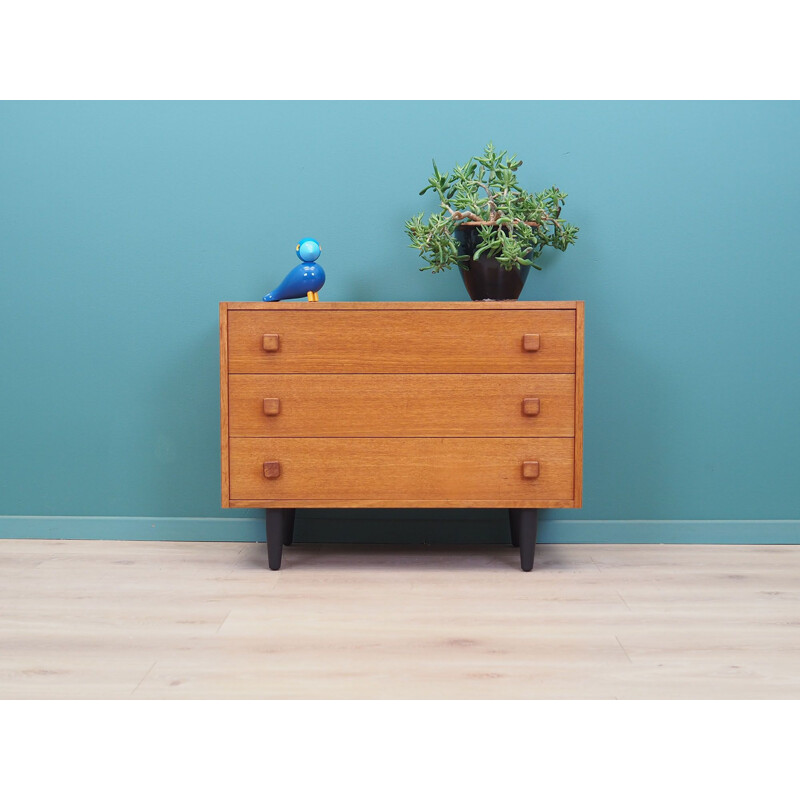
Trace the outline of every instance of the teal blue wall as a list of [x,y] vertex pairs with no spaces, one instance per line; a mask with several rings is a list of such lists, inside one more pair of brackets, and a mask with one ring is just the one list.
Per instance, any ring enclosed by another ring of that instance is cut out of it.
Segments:
[[[545,258],[545,271],[531,276],[521,299],[583,299],[587,302],[584,508],[548,514],[545,536],[570,540],[800,540],[800,104],[763,102],[0,102],[0,410],[0,535],[250,538],[261,533],[258,511],[222,511],[219,506],[217,302],[258,299],[295,263],[294,244],[303,235],[315,236],[323,244],[327,300],[465,300],[459,274],[423,274],[403,232],[403,220],[435,202],[418,196],[434,156],[441,167],[466,159],[491,139],[523,157],[522,184],[537,189],[555,183],[570,194],[564,215],[582,228],[577,246]],[[479,536],[501,536],[500,515],[441,515],[429,533],[454,520]],[[725,529],[673,521],[745,520]],[[410,522],[401,512],[385,512],[386,525]],[[342,516],[328,529],[349,536]],[[82,523],[61,517],[112,517]]]

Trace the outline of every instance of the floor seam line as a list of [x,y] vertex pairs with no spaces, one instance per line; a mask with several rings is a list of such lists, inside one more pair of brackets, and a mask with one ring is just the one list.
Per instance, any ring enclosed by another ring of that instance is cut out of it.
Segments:
[[633,664],[633,662],[626,650],[619,640],[618,636],[615,635],[615,640],[626,656],[631,664]]
[[139,682],[131,693],[132,697],[144,681],[149,675],[157,664],[157,661],[155,661],[148,670]]
[[218,634],[221,629],[231,614],[232,612],[232,608],[225,616],[224,618],[216,630],[214,635]]

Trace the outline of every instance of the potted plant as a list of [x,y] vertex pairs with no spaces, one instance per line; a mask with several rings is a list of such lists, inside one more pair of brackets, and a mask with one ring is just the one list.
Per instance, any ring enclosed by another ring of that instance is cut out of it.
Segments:
[[490,142],[481,156],[472,158],[465,165],[456,165],[450,173],[440,173],[434,160],[434,172],[420,196],[433,189],[439,197],[441,210],[424,221],[422,212],[406,222],[407,234],[427,265],[419,268],[436,273],[457,265],[472,300],[514,300],[518,298],[531,267],[541,270],[536,261],[546,246],[563,251],[577,239],[578,227],[559,219],[566,195],[555,186],[533,195],[520,187],[516,173],[522,163],[516,156],[508,157],[506,151],[498,152]]

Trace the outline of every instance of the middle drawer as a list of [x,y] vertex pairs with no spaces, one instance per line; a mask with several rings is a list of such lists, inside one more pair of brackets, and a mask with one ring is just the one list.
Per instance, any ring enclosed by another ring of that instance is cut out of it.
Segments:
[[386,374],[230,374],[229,379],[229,427],[231,436],[252,437],[500,437],[570,437],[574,435],[575,376],[568,374]]

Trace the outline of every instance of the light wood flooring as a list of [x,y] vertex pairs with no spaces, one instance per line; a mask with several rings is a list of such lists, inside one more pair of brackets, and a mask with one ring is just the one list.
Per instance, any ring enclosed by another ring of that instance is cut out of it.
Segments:
[[284,569],[275,573],[266,569],[266,544],[0,540],[0,698],[791,698],[800,698],[800,546],[538,545],[534,572],[520,572],[518,552],[510,547],[401,547],[298,544],[284,550]]

